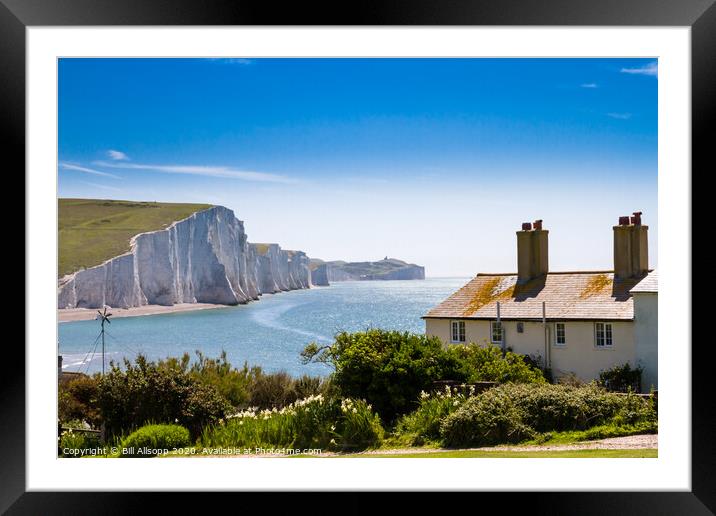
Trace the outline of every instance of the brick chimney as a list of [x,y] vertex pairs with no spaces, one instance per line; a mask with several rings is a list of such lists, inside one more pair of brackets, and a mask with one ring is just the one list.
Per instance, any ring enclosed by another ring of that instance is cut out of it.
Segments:
[[642,225],[641,220],[641,212],[634,212],[631,217],[627,216],[619,217],[619,224],[613,227],[614,233],[614,274],[616,279],[623,279],[640,277],[648,273],[648,226]]
[[518,283],[522,284],[540,276],[547,274],[548,270],[548,231],[542,228],[542,220],[537,220],[533,223],[523,223],[521,230],[517,232],[518,272]]

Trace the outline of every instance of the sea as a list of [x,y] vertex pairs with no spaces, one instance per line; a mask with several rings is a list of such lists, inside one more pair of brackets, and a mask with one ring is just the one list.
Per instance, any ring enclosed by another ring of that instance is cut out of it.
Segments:
[[[266,372],[285,371],[294,376],[304,375],[324,376],[333,372],[329,365],[316,363],[301,364],[300,353],[308,343],[331,344],[334,335],[342,331],[354,332],[374,328],[424,333],[425,325],[422,316],[466,283],[470,278],[429,278],[422,280],[336,282],[329,286],[264,295],[259,300],[245,305],[167,314],[114,318],[105,328],[105,363],[108,368],[111,361],[122,365],[124,358],[132,360],[139,352],[151,360],[182,356],[186,352],[195,360],[197,350],[207,357],[217,358],[224,350],[231,365],[241,367],[246,363],[250,366],[259,366]],[[63,371],[93,373],[102,370],[102,350],[99,321],[62,322],[58,326],[59,353],[63,358]]]

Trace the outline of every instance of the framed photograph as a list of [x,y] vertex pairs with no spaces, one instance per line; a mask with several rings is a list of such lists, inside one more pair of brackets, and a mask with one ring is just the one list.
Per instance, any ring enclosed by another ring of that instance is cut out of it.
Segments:
[[663,5],[637,0],[595,7],[587,2],[494,3],[465,1],[442,6],[425,1],[366,5],[350,16],[306,6],[275,12],[250,2],[124,4],[1,0],[3,122],[11,155],[26,174],[26,337],[24,350],[7,347],[9,367],[3,377],[5,456],[1,507],[11,513],[94,512],[101,506],[133,510],[122,491],[410,491],[531,492],[530,505],[559,513],[599,514],[713,513],[716,501],[709,484],[714,462],[706,351],[692,344],[691,183],[695,170],[706,168],[715,131],[706,122],[714,113],[716,8],[711,0]]

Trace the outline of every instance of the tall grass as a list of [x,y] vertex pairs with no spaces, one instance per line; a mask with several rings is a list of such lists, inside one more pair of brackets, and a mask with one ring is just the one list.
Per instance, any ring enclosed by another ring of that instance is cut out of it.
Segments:
[[337,450],[355,450],[378,446],[383,436],[383,431],[378,418],[369,405],[359,400],[349,400],[327,399],[319,394],[300,400],[280,409],[249,409],[230,416],[215,425],[205,428],[199,439],[199,445],[206,448],[225,447],[254,448],[279,447],[299,449],[313,448]]

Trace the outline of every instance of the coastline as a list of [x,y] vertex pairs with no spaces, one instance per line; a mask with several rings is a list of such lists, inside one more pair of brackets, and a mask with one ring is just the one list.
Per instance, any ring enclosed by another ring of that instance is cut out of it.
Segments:
[[[154,315],[220,308],[227,308],[229,305],[205,303],[182,303],[169,306],[159,305],[147,305],[129,308],[110,308],[113,317],[126,317]],[[77,308],[69,309],[58,309],[58,323],[92,320],[97,316],[97,309]]]

